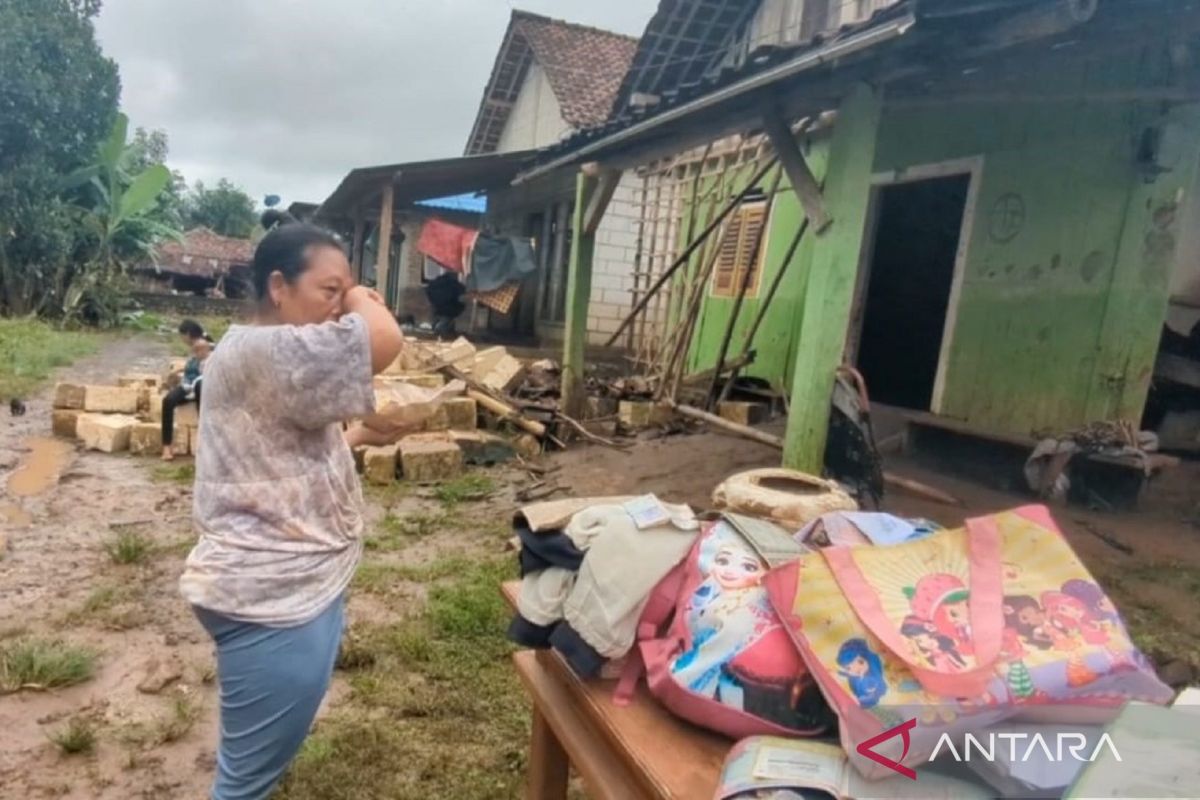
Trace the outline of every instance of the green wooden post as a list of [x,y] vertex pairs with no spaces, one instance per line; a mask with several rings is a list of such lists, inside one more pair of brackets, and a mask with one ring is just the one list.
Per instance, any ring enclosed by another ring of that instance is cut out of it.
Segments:
[[841,103],[831,141],[824,191],[826,208],[833,221],[815,240],[807,286],[802,300],[803,310],[785,442],[784,464],[788,467],[821,474],[833,386],[837,367],[841,365],[855,287],[871,189],[870,183],[883,99],[864,84],[852,90]]
[[1173,129],[1179,152],[1167,154],[1167,158],[1177,162],[1170,171],[1149,179],[1132,167],[1130,197],[1110,281],[1105,312],[1097,343],[1094,375],[1086,408],[1088,421],[1126,419],[1136,424],[1140,421],[1147,398],[1162,329],[1168,313],[1171,275],[1177,260],[1176,246],[1185,207],[1185,193],[1194,185],[1197,156],[1196,138],[1200,128],[1200,116],[1193,106],[1175,106],[1160,122]]
[[584,377],[584,365],[587,334],[587,316],[591,293],[595,234],[586,232],[585,227],[586,212],[598,183],[598,179],[581,172],[577,175],[575,204],[572,222],[572,239],[568,274],[561,390],[564,413],[576,417],[581,416],[586,400]]

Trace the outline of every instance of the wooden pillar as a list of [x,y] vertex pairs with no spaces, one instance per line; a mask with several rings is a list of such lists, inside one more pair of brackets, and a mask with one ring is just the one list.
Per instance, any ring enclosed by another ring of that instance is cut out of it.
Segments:
[[595,231],[587,232],[585,223],[591,201],[597,189],[598,179],[581,172],[576,177],[576,197],[572,223],[572,241],[568,274],[566,301],[565,330],[562,372],[562,400],[564,413],[573,416],[580,416],[586,401],[584,378],[584,364],[587,333],[587,319],[591,293],[595,239]]
[[832,137],[824,186],[824,205],[833,221],[815,240],[805,293],[785,443],[784,466],[821,474],[835,373],[841,363],[854,292],[871,190],[870,183],[883,98],[864,85],[853,88],[841,104]]
[[357,282],[361,283],[363,276],[363,249],[365,241],[365,221],[362,216],[361,208],[354,211],[354,220],[353,237],[350,252],[352,272]]
[[1109,275],[1106,305],[1097,340],[1094,372],[1083,418],[1070,421],[1072,425],[1099,420],[1128,419],[1137,425],[1142,416],[1160,343],[1161,332],[1169,309],[1171,276],[1177,265],[1177,242],[1185,222],[1186,194],[1195,183],[1197,132],[1200,128],[1200,115],[1192,105],[1175,106],[1156,120],[1145,120],[1145,124],[1172,131],[1173,151],[1163,153],[1162,159],[1174,167],[1149,179],[1132,163],[1129,176],[1130,194],[1120,239]]
[[381,294],[386,290],[388,273],[390,266],[391,243],[394,208],[394,183],[392,178],[383,186],[376,258],[376,288]]

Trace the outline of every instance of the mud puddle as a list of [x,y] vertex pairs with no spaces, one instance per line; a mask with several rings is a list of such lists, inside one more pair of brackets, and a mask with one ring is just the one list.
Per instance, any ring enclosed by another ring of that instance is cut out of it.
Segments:
[[[71,443],[46,437],[32,437],[24,442],[24,446],[29,451],[9,478],[7,487],[8,494],[13,497],[33,497],[44,493],[56,486],[62,474],[73,459],[75,449]],[[5,509],[0,509],[0,515],[5,515]]]

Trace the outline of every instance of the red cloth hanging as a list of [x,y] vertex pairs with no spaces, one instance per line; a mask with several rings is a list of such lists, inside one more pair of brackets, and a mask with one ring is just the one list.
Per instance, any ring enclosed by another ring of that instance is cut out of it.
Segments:
[[466,260],[466,254],[473,244],[478,232],[473,230],[436,219],[430,219],[424,223],[417,245],[417,250],[436,261],[447,269],[463,273]]

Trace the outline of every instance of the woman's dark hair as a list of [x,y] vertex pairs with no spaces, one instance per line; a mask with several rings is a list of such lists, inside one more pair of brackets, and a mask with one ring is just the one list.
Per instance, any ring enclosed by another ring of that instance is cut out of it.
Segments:
[[178,332],[182,335],[194,339],[208,338],[204,329],[197,321],[190,319],[184,319],[179,323]]
[[342,241],[333,233],[317,226],[299,222],[289,213],[269,208],[262,216],[261,223],[269,231],[256,248],[252,267],[254,288],[260,301],[267,296],[269,276],[279,271],[290,284],[307,269],[308,256],[311,248],[323,246],[343,250]]

